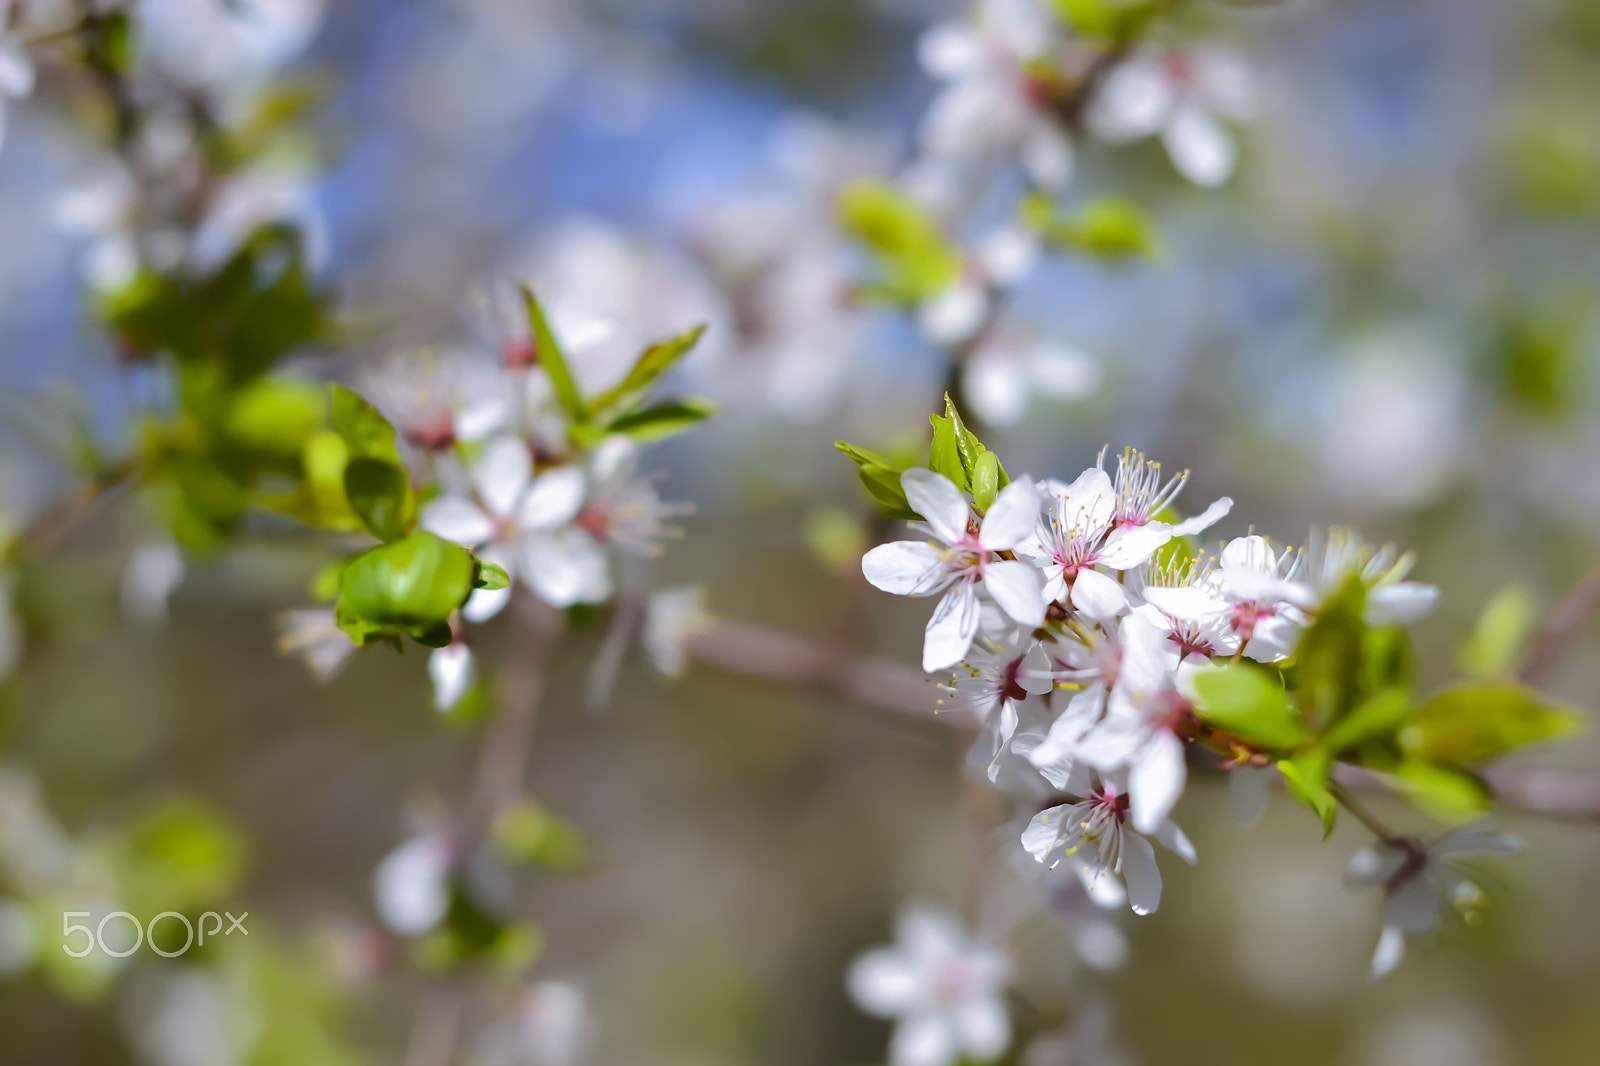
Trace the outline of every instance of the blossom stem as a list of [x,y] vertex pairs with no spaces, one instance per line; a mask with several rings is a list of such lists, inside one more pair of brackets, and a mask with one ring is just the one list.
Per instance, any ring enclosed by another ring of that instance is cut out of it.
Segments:
[[1405,846],[1405,838],[1391,830],[1355,799],[1343,785],[1336,781],[1330,781],[1328,786],[1331,793],[1339,803],[1343,806],[1366,828],[1382,841],[1397,846]]

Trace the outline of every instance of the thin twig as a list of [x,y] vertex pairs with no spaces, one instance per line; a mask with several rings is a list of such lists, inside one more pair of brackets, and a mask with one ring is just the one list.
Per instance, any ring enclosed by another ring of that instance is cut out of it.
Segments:
[[1518,679],[1527,684],[1533,684],[1545,678],[1569,653],[1591,618],[1600,608],[1600,565],[1596,565],[1573,590],[1552,616],[1549,622],[1534,641],[1517,674]]

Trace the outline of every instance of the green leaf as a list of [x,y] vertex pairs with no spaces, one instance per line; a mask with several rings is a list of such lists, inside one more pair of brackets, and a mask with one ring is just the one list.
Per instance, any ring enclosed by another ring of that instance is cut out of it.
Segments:
[[275,456],[298,456],[309,438],[324,425],[328,412],[328,397],[325,387],[307,380],[283,377],[268,377],[251,382],[234,394],[227,419],[226,432],[234,443],[247,449]]
[[1297,692],[1301,709],[1307,714],[1314,729],[1325,729],[1351,710],[1360,698],[1359,686],[1364,659],[1364,638],[1366,631],[1362,618],[1367,591],[1359,575],[1352,575],[1342,589],[1324,603],[1302,639],[1296,658]]
[[403,469],[388,461],[366,457],[351,459],[344,472],[344,490],[351,506],[369,532],[383,541],[394,541],[405,534],[411,518],[409,511],[411,492],[408,477]]
[[493,591],[501,590],[510,587],[510,577],[504,569],[496,564],[479,559],[475,559],[477,567],[472,588]]
[[1000,490],[998,457],[992,452],[986,451],[980,455],[972,473],[972,491],[976,505],[980,508],[986,510],[993,504]]
[[1445,821],[1456,822],[1469,820],[1489,809],[1492,804],[1492,795],[1484,784],[1470,773],[1454,768],[1435,765],[1421,760],[1407,760],[1402,762],[1392,780],[1406,796],[1430,814]]
[[1021,209],[1021,220],[1051,244],[1113,262],[1134,259],[1154,261],[1160,257],[1161,247],[1154,223],[1146,213],[1132,201],[1118,196],[1101,196],[1090,201],[1074,216],[1060,212],[1049,199],[1038,193],[1024,200]]
[[1580,718],[1574,713],[1556,710],[1532,690],[1516,684],[1491,683],[1458,687],[1440,693],[1412,712],[1399,734],[1401,747],[1411,756],[1438,763],[1469,764],[1487,760],[1525,744],[1569,735],[1580,729]]
[[687,397],[623,415],[607,427],[607,432],[624,434],[643,442],[655,441],[678,434],[713,416],[719,410],[713,402],[699,397]]
[[1331,752],[1340,753],[1372,741],[1390,737],[1400,728],[1409,708],[1408,693],[1402,688],[1390,688],[1382,691],[1358,704],[1350,713],[1338,721],[1324,734],[1323,743]]
[[971,490],[969,473],[961,460],[955,421],[942,416],[932,415],[930,419],[933,427],[933,433],[929,459],[929,469],[947,478],[962,490]]
[[526,285],[521,287],[538,361],[548,375],[559,401],[574,422],[581,423],[587,420],[588,410],[575,382],[563,353],[549,325],[545,314],[532,289]]
[[1323,825],[1325,837],[1332,833],[1337,813],[1337,800],[1328,786],[1331,757],[1326,749],[1317,747],[1298,754],[1291,758],[1279,761],[1277,765],[1291,794],[1314,811]]
[[419,532],[399,540],[375,547],[350,560],[342,572],[338,612],[342,629],[347,621],[361,634],[346,630],[358,643],[389,632],[421,632],[447,621],[451,613],[463,604],[472,591],[476,567],[474,557],[464,548],[441,539],[431,533]]
[[896,303],[914,303],[941,292],[958,279],[962,265],[961,253],[946,238],[933,218],[906,194],[887,182],[863,179],[844,187],[837,202],[841,226],[868,246],[875,254],[882,272],[881,279],[858,294]]
[[1532,592],[1525,586],[1513,584],[1505,586],[1495,593],[1485,605],[1473,632],[1456,650],[1456,660],[1464,670],[1478,678],[1504,677],[1511,674],[1533,629],[1536,613],[1536,601]]
[[1049,0],[1049,4],[1060,17],[1082,36],[1115,42],[1130,41],[1154,14],[1155,7],[1151,0]]
[[596,419],[601,421],[631,412],[645,396],[654,384],[697,345],[707,328],[703,325],[698,325],[683,333],[653,344],[644,351],[621,383],[595,397],[591,405],[592,410],[601,416]]
[[337,384],[332,387],[334,425],[347,447],[350,458],[369,458],[388,461],[397,466],[403,466],[396,442],[396,431],[382,414],[363,398],[348,388]]
[[906,517],[913,520],[920,517],[911,510],[899,477],[906,467],[884,455],[837,440],[835,446],[858,466],[858,475],[864,487],[874,500],[884,507],[888,517]]
[[553,815],[539,803],[531,799],[526,799],[504,813],[495,821],[491,834],[492,841],[499,853],[508,860],[537,865],[556,872],[569,873],[580,871],[590,865],[590,851],[582,832],[571,823]]
[[1291,705],[1279,682],[1260,668],[1241,663],[1198,672],[1193,679],[1199,698],[1195,711],[1204,721],[1254,746],[1279,751],[1293,749],[1308,740],[1310,735],[1303,720]]

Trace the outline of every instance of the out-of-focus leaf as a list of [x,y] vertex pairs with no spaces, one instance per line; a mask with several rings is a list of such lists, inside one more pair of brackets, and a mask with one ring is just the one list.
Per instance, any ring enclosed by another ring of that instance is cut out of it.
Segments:
[[1353,708],[1359,698],[1359,686],[1364,659],[1365,626],[1362,620],[1367,591],[1359,575],[1351,575],[1346,584],[1317,610],[1315,619],[1302,638],[1296,658],[1297,689],[1301,710],[1307,714],[1314,729],[1324,730]]
[[1132,39],[1154,13],[1155,5],[1149,0],[1049,0],[1050,7],[1070,26],[1082,36],[1107,41],[1120,42]]
[[1089,201],[1075,216],[1060,212],[1048,198],[1035,194],[1022,201],[1021,215],[1023,222],[1052,244],[1065,249],[1081,252],[1108,261],[1139,259],[1154,261],[1160,257],[1161,245],[1153,221],[1136,203],[1121,197],[1102,196]]
[[1325,837],[1332,833],[1337,813],[1337,800],[1327,784],[1332,758],[1327,750],[1319,746],[1307,750],[1288,759],[1280,760],[1277,765],[1291,794],[1314,811],[1323,825]]
[[911,510],[899,478],[907,466],[884,455],[837,440],[835,446],[858,466],[858,474],[863,485],[874,500],[883,506],[888,517],[914,520],[921,517]]
[[1358,704],[1350,713],[1333,724],[1324,735],[1323,742],[1331,752],[1340,753],[1378,739],[1390,737],[1400,728],[1409,708],[1409,698],[1405,689],[1389,687]]
[[1478,678],[1508,677],[1519,658],[1535,623],[1536,602],[1532,592],[1525,585],[1506,585],[1495,593],[1485,605],[1472,634],[1456,648],[1457,663],[1467,672]]
[[1267,750],[1284,751],[1295,748],[1311,738],[1304,721],[1291,705],[1280,683],[1259,667],[1240,663],[1213,669],[1205,669],[1194,676],[1194,685],[1199,698],[1195,710],[1202,720],[1250,744]]
[[[422,531],[396,541],[375,547],[349,561],[342,574],[338,612],[342,629],[348,621],[426,636],[448,621],[451,612],[460,607],[472,591],[476,565],[468,550]],[[364,627],[360,636],[346,628],[352,639],[363,642],[374,634]]]
[[504,569],[494,563],[476,559],[477,569],[473,584],[473,588],[494,591],[508,588],[510,584],[510,577]]
[[396,441],[396,431],[384,416],[361,396],[341,385],[333,385],[331,389],[335,427],[346,444],[352,458],[364,457],[389,461],[395,465],[402,465]]
[[962,264],[961,252],[948,241],[933,218],[911,198],[887,182],[862,178],[844,187],[837,202],[841,225],[874,252],[883,276],[877,282],[862,289],[862,294],[890,302],[915,303],[944,290],[959,278]]
[[383,460],[361,457],[349,461],[344,473],[344,488],[351,506],[360,517],[367,530],[384,542],[395,540],[405,533],[409,518],[410,485],[406,474],[400,467]]
[[558,400],[575,423],[582,423],[588,419],[588,410],[569,368],[566,357],[549,325],[546,314],[532,289],[524,285],[521,290],[539,365],[543,367],[550,379]]
[[1419,760],[1405,760],[1400,764],[1393,780],[1405,795],[1428,813],[1445,821],[1457,822],[1470,820],[1488,810],[1492,804],[1492,795],[1480,780],[1471,774],[1455,768],[1436,765]]
[[1581,722],[1575,713],[1556,710],[1531,689],[1505,682],[1456,687],[1440,693],[1410,713],[1399,735],[1402,748],[1412,756],[1434,762],[1462,765],[1484,761],[1526,744],[1573,734]]
[[526,799],[501,815],[492,828],[492,839],[499,853],[509,861],[534,864],[550,870],[566,873],[576,872],[590,865],[590,852],[584,837],[575,825],[552,814],[535,800]]
[[624,415],[607,426],[607,432],[624,434],[642,442],[657,441],[688,430],[716,413],[718,408],[713,402],[699,397],[687,397],[660,404]]
[[707,328],[703,325],[698,325],[685,332],[653,344],[643,352],[622,382],[594,398],[590,406],[596,414],[596,421],[602,421],[630,413],[636,408],[656,382],[696,346]]
[[806,542],[813,555],[830,569],[845,570],[857,567],[861,556],[868,546],[867,535],[862,523],[855,514],[838,507],[818,507],[808,513],[805,525]]
[[129,829],[126,839],[128,854],[123,873],[128,904],[147,917],[164,910],[187,910],[223,903],[239,882],[245,868],[249,848],[242,834],[214,808],[194,798],[180,798],[165,802],[138,819]]
[[239,446],[274,456],[298,456],[313,433],[323,426],[328,416],[328,396],[324,387],[304,379],[272,377],[253,381],[234,394],[226,425],[227,435]]

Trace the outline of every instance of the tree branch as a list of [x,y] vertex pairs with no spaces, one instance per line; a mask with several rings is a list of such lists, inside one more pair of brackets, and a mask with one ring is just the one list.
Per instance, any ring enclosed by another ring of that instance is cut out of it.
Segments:
[[1574,589],[1551,617],[1530,648],[1516,677],[1525,684],[1534,684],[1546,678],[1562,661],[1571,650],[1588,622],[1600,607],[1600,565],[1596,565]]

